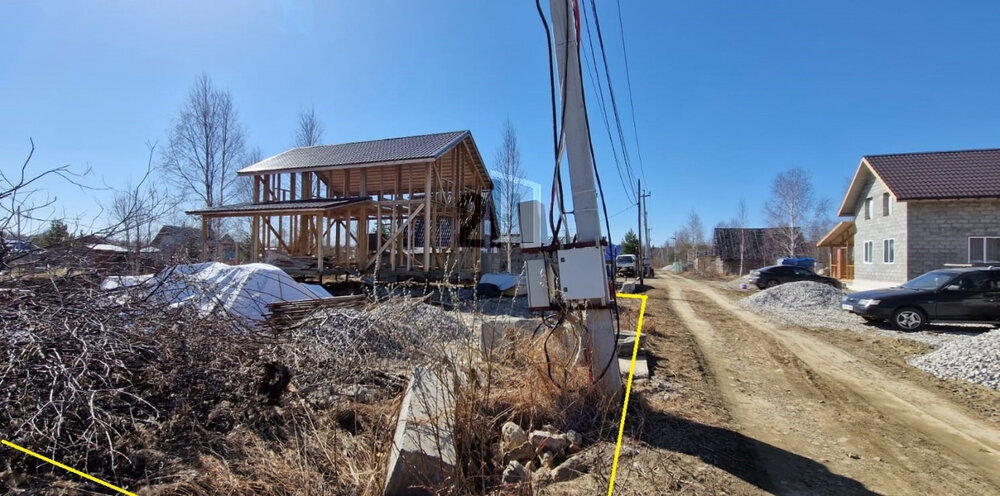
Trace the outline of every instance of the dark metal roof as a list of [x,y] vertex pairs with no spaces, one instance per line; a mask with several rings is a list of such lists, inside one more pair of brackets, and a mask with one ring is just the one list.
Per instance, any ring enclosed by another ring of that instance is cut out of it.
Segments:
[[898,200],[941,199],[1000,197],[1000,149],[896,154],[890,155],[873,155],[864,157],[877,175]]
[[472,135],[468,130],[442,133],[341,144],[294,148],[242,169],[238,173],[242,175],[269,172],[305,170],[310,168],[426,160],[437,158],[465,138]]
[[189,211],[185,212],[192,215],[225,216],[243,216],[271,212],[302,211],[321,211],[330,210],[351,204],[370,201],[370,197],[353,197],[340,199],[319,199],[299,200],[265,203],[244,203],[211,207],[203,209]]

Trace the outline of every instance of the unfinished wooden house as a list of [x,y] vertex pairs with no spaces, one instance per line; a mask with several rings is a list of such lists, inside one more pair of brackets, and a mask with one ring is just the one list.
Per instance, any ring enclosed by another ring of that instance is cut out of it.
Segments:
[[436,279],[449,276],[472,280],[480,270],[483,250],[496,235],[495,212],[492,199],[493,184],[469,130],[453,132],[332,145],[294,148],[237,171],[240,176],[253,177],[253,202],[233,205],[225,205],[188,212],[200,216],[205,231],[213,219],[221,217],[246,217],[251,223],[250,260],[276,263],[294,275],[325,274],[372,274],[385,281],[412,277]]

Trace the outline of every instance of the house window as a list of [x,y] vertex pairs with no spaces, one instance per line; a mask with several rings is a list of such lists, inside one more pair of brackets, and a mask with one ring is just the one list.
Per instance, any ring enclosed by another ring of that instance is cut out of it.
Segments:
[[872,209],[872,198],[868,197],[865,201],[864,208],[864,216],[865,220],[867,220],[871,219]]
[[969,263],[995,263],[1000,262],[1000,237],[969,237]]
[[864,253],[863,256],[863,263],[869,264],[873,263],[873,241],[865,241],[863,244]]
[[884,193],[882,197],[883,216],[889,216],[892,211],[892,202],[891,197],[889,193]]
[[887,264],[894,264],[894,251],[895,239],[887,239],[883,241],[883,262]]

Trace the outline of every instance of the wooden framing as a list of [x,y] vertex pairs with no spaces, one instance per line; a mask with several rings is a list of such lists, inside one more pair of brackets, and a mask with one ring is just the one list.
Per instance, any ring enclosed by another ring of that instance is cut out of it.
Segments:
[[[306,171],[292,166],[282,169],[239,172],[253,177],[253,203],[189,212],[202,217],[204,227],[212,217],[247,217],[250,221],[250,262],[294,260],[319,273],[369,273],[378,278],[439,278],[454,274],[464,278],[473,278],[479,271],[484,242],[483,214],[490,211],[492,183],[469,132],[433,156],[387,163],[310,166]],[[482,203],[469,208],[469,198]]]

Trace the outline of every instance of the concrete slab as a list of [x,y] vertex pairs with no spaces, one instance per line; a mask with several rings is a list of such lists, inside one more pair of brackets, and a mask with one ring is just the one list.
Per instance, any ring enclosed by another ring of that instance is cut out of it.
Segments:
[[451,381],[424,367],[416,367],[402,402],[391,450],[383,494],[387,496],[412,496],[433,494],[425,488],[439,484],[454,472],[456,463],[453,416],[454,404]]
[[[645,354],[639,354],[636,359],[635,368],[633,374],[633,379],[646,379],[650,377],[647,360]],[[631,360],[629,359],[632,357],[624,358],[619,357],[619,368],[623,377],[628,377]]]

